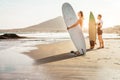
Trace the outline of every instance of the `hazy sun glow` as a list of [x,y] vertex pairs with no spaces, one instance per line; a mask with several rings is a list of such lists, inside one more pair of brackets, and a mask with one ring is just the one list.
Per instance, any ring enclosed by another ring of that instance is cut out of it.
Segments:
[[88,23],[89,13],[91,10],[94,14],[96,18],[99,13],[103,15],[104,26],[102,27],[111,27],[116,25],[120,25],[120,6],[119,4],[120,2],[119,0],[0,0],[0,29],[15,28],[21,28],[29,26],[36,24],[38,24],[44,21],[54,18],[58,16],[62,16],[62,13],[61,8],[63,3],[65,2],[69,2],[73,7],[76,13],[80,10],[82,10],[84,13],[84,19],[85,17],[84,23],[84,27],[88,28]]

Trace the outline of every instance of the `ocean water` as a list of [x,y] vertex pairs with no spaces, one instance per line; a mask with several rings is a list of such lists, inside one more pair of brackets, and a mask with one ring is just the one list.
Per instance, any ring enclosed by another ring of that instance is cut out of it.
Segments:
[[[25,36],[29,38],[21,39],[14,39],[0,40],[0,73],[7,73],[21,69],[20,70],[20,71],[24,69],[24,68],[27,69],[28,69],[28,66],[32,65],[34,62],[34,60],[23,53],[28,52],[31,50],[37,49],[38,48],[34,46],[36,45],[43,44],[47,44],[57,42],[59,41],[70,40],[70,37],[68,33],[25,33],[23,34],[17,34],[20,36]],[[116,34],[105,34],[104,33],[103,38],[120,38],[120,36]],[[84,37],[87,38],[88,38],[88,34],[84,34]]]
[[[31,33],[17,34],[20,36],[25,36],[29,38],[21,39],[12,39],[4,40],[0,40],[0,53],[2,53],[6,51],[11,51],[11,47],[15,53],[15,51],[17,52],[21,52],[19,53],[24,52],[25,52],[29,51],[33,49],[36,49],[35,45],[42,44],[47,44],[56,42],[65,40],[69,40],[70,38],[69,34],[66,32],[62,32],[64,33]],[[112,38],[120,38],[120,36],[117,34],[105,34],[104,33],[103,38],[109,38],[107,39]],[[85,38],[88,38],[88,34],[86,32],[84,35]]]

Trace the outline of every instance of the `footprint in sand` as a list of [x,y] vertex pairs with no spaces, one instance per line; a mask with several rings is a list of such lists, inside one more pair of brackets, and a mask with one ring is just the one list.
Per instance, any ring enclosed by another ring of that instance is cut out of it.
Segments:
[[86,57],[86,59],[90,59],[90,57]]
[[90,61],[86,61],[88,62],[97,63],[97,61],[96,61],[88,60]]
[[112,58],[109,57],[107,58],[98,58],[97,61],[102,60],[110,60]]
[[105,47],[105,49],[111,49],[109,47]]
[[120,65],[120,63],[116,63],[118,62],[115,63],[113,64]]
[[106,60],[110,60],[112,58],[109,57],[107,58],[102,58]]

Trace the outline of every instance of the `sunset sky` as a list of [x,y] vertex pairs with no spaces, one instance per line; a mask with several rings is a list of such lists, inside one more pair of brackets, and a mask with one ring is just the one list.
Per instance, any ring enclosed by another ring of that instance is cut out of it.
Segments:
[[72,5],[76,13],[81,10],[84,12],[84,27],[88,28],[89,13],[91,10],[94,14],[96,18],[99,13],[103,15],[104,26],[103,26],[104,28],[109,27],[115,26],[116,25],[120,25],[120,7],[119,2],[120,4],[120,0],[0,0],[0,29],[4,29],[19,28],[27,27],[33,25],[38,24],[47,20],[60,16],[62,16],[62,12],[61,8],[63,3],[68,2]]

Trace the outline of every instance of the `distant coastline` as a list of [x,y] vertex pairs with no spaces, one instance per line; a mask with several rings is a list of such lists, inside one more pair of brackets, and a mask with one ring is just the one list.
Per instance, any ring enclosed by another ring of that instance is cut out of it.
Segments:
[[[0,32],[1,33],[27,33],[42,32],[67,32],[65,23],[64,22],[63,17],[61,16],[59,16],[55,18],[44,22],[36,25],[30,26],[25,28],[15,29],[3,29],[5,30],[1,29]],[[103,32],[106,33],[111,33],[120,34],[120,25],[118,25],[116,26],[103,29]],[[82,31],[86,32],[84,33],[88,33],[88,30],[86,29]]]

